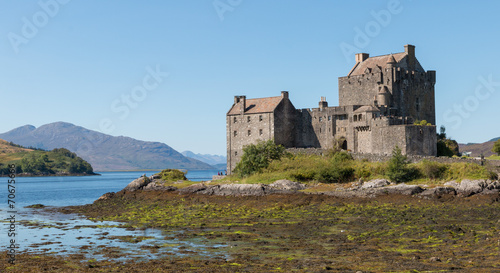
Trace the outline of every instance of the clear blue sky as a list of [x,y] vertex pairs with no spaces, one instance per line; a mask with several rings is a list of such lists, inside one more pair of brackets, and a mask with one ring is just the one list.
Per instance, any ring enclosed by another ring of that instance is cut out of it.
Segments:
[[27,124],[38,126],[57,121],[64,121],[114,135],[124,135],[143,140],[164,142],[179,151],[191,150],[197,153],[225,154],[225,115],[232,104],[234,95],[245,95],[249,98],[275,96],[287,89],[296,108],[316,107],[321,96],[326,96],[331,106],[338,105],[337,77],[346,75],[354,64],[354,52],[366,52],[373,56],[403,51],[403,44],[416,45],[416,55],[425,70],[437,70],[436,99],[437,126],[446,125],[448,135],[461,142],[481,142],[500,136],[498,107],[500,99],[500,68],[499,64],[500,24],[498,17],[500,2],[496,1],[367,1],[222,0],[178,1],[157,0],[145,1],[46,0],[36,1],[14,1],[0,0],[0,90],[2,97],[0,133]]

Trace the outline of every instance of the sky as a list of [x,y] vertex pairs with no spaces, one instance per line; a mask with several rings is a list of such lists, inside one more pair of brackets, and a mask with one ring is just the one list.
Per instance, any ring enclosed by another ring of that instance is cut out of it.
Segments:
[[143,1],[121,0],[52,0],[24,1],[0,0],[0,92],[2,99],[0,133],[28,124],[38,127],[48,123],[62,121],[116,136],[122,135],[142,140],[163,142],[179,151],[190,150],[196,153],[226,155],[226,134],[225,115],[232,105],[235,95],[245,95],[249,98],[279,96],[281,90],[289,91],[291,100],[296,108],[316,108],[321,97],[326,96],[330,106],[338,105],[338,77],[346,76],[355,63],[354,54],[362,52],[375,56],[404,51],[404,44],[415,44],[417,58],[425,70],[435,70],[437,75],[435,89],[437,126],[445,125],[448,136],[461,143],[483,142],[500,135],[498,106],[500,99],[500,54],[496,51],[500,42],[500,22],[497,18],[500,1],[436,1],[398,0],[371,1],[239,0],[157,0]]

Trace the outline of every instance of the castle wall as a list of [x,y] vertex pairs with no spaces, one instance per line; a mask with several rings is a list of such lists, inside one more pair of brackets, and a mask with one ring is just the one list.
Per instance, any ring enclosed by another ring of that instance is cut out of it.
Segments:
[[360,75],[352,76],[340,77],[338,78],[339,96],[339,106],[360,105],[372,105],[376,96],[377,96],[380,85],[383,81],[383,72],[378,72],[376,73],[372,73]]
[[287,148],[295,146],[295,136],[296,113],[296,109],[288,99],[285,99],[276,107],[274,115],[274,122],[275,126],[274,131],[274,135],[275,143],[280,144]]
[[437,145],[436,126],[421,126],[409,125],[405,126],[406,134],[406,154],[418,155],[437,156]]
[[243,153],[243,147],[250,144],[254,144],[260,140],[266,140],[273,139],[275,134],[274,127],[274,113],[260,113],[256,114],[233,115],[226,117],[227,133],[227,161],[228,163],[227,170],[230,175],[239,160],[240,160]]
[[396,73],[394,89],[395,90],[394,95],[395,107],[399,108],[399,116],[410,116],[415,120],[426,120],[435,126],[435,96],[434,92],[435,76],[435,71],[420,72],[401,70],[397,70]]

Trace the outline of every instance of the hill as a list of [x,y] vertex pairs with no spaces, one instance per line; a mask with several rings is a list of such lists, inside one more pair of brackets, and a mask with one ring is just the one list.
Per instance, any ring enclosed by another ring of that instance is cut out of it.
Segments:
[[210,165],[192,158],[187,158],[164,143],[141,141],[129,137],[119,136],[117,137],[105,134],[68,123],[62,122],[56,122],[41,126],[37,128],[31,125],[27,125],[17,128],[5,133],[0,134],[0,138],[28,147],[28,146],[50,150],[57,148],[64,148],[76,153],[91,164],[96,171],[122,170],[155,169],[164,169],[168,168],[185,169],[214,169]]
[[11,164],[16,165],[16,172],[21,175],[90,175],[94,174],[92,166],[87,162],[82,159],[75,154],[66,149],[55,149],[51,151],[37,150],[25,148],[19,145],[0,139],[0,175],[7,175]]
[[493,146],[495,142],[496,141],[500,139],[500,137],[497,137],[483,143],[477,143],[459,144],[460,153],[461,152],[471,152],[471,156],[476,157],[481,155],[482,154],[486,157],[488,157],[495,154],[492,151]]
[[218,165],[224,164],[225,165],[227,161],[225,156],[206,154],[200,154],[198,153],[196,154],[190,151],[186,151],[182,152],[182,154],[187,157],[199,160],[213,166]]

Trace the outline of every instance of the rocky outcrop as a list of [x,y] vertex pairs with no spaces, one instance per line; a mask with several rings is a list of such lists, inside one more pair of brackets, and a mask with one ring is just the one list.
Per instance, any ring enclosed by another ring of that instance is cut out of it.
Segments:
[[201,191],[195,193],[202,194],[214,195],[223,196],[261,196],[270,193],[268,186],[260,184],[224,184],[220,185],[212,185]]
[[367,181],[369,182],[365,182],[360,186],[360,190],[361,189],[378,188],[386,186],[390,184],[390,183],[388,180],[384,179],[374,179],[376,180]]
[[164,191],[173,191],[177,190],[177,188],[173,186],[167,186],[163,183],[159,182],[152,181],[154,182],[149,183],[147,186],[143,187],[143,190],[148,190],[155,191],[153,190]]
[[457,193],[455,189],[456,188],[450,187],[435,187],[437,188],[427,189],[418,195],[421,197],[428,198],[428,199],[433,198],[441,198],[445,196],[455,196]]
[[273,183],[269,185],[269,187],[277,190],[292,191],[296,191],[305,189],[307,187],[303,184],[298,182],[294,182],[289,180],[278,180]]
[[112,198],[116,195],[115,194],[114,192],[110,192],[103,194],[103,195],[96,200],[96,201],[105,200]]
[[141,176],[140,178],[134,180],[130,183],[123,189],[126,191],[133,191],[142,189],[148,185],[151,181],[152,180],[145,176]]
[[[382,181],[384,179],[377,181],[369,181],[364,183],[360,188],[356,189],[341,190],[339,191],[326,192],[327,195],[345,198],[351,198],[355,197],[364,198],[369,198],[378,196],[383,195],[393,194],[400,195],[413,195],[418,194],[424,191],[424,189],[417,185],[407,185],[403,183],[401,184],[389,186],[382,186],[383,184],[387,185],[387,181]],[[368,185],[364,188],[363,187],[364,185]]]
[[452,187],[456,190],[456,195],[466,197],[481,193],[482,194],[489,194],[498,193],[500,189],[500,185],[499,181],[485,180],[484,179],[478,180],[473,180],[465,179],[458,183],[454,181],[447,182],[443,185],[447,186]]

